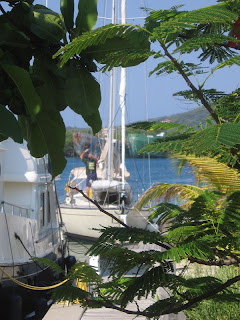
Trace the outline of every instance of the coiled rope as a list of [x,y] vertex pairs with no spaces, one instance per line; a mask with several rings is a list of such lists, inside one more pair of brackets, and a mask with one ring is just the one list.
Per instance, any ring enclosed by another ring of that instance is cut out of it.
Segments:
[[65,280],[61,282],[51,286],[41,287],[29,285],[17,280],[7,273],[4,269],[0,267],[0,271],[12,281],[20,286],[25,288],[28,289],[33,290],[37,290],[41,291],[53,289],[62,285],[71,279],[65,279]]

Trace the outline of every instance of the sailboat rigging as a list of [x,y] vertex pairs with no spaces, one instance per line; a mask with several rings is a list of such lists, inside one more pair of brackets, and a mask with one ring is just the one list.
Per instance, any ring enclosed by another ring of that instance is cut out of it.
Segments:
[[[103,131],[103,136],[98,138],[82,133],[75,134],[74,138],[76,150],[79,155],[83,152],[82,148],[87,139],[94,153],[100,151],[97,172],[98,180],[93,181],[91,185],[91,193],[92,199],[98,202],[107,211],[121,219],[130,226],[134,227],[147,228],[148,224],[147,218],[149,214],[149,210],[142,210],[142,212],[134,213],[132,205],[133,201],[133,196],[131,187],[126,181],[130,176],[126,169],[125,162],[125,142],[126,138],[125,129],[126,75],[126,69],[121,67],[121,74],[119,95],[121,114],[121,165],[120,162],[120,156],[116,146],[116,142],[114,138],[114,129],[116,89],[116,67],[110,71],[109,92],[109,111],[108,128]],[[96,238],[100,235],[99,229],[103,227],[118,226],[118,224],[109,217],[100,212],[93,204],[88,202],[81,194],[68,189],[65,203],[61,204],[61,208],[63,219],[68,233],[83,237]],[[85,168],[76,168],[71,171],[69,185],[76,186],[81,190],[86,178]],[[122,19],[122,23],[126,23],[126,1],[122,0],[121,11]],[[115,23],[115,16],[116,0],[112,0],[112,23]]]

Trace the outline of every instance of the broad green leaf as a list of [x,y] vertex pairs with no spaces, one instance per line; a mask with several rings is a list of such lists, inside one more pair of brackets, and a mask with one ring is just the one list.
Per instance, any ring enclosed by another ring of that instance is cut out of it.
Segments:
[[[66,163],[63,152],[65,137],[65,127],[59,112],[52,108],[49,109],[47,104],[43,104],[32,83],[29,73],[25,70],[16,66],[5,65],[1,65],[15,83],[19,90],[25,102],[28,112],[30,116],[28,126],[28,133],[27,138],[29,150],[34,157],[41,157],[47,153],[48,153],[50,158],[53,172],[53,176],[60,174],[64,168]],[[45,96],[46,100],[49,96]],[[23,124],[27,126],[27,123]]]
[[63,152],[65,140],[65,126],[61,116],[57,110],[56,112],[50,111],[41,111],[37,116],[36,122],[33,122],[29,119],[21,117],[21,125],[25,127],[25,132],[28,143],[28,147],[31,153],[31,155],[37,158],[43,157],[46,154],[48,154],[50,158],[52,170],[52,176],[55,177],[62,172],[66,164],[66,160]]
[[36,91],[34,87],[29,73],[25,70],[17,66],[13,65],[2,64],[2,67],[5,71],[10,77],[13,80],[22,96],[26,104],[27,109],[33,121],[35,119],[36,115],[40,112],[41,106],[41,100]]
[[[12,24],[19,30],[25,30],[23,31],[29,30],[29,26],[31,25],[34,15],[33,14],[33,10],[32,6],[28,5],[27,11],[25,5],[22,5],[22,2],[18,2],[20,3],[15,3],[12,9],[12,10],[7,13],[8,19],[12,19],[10,20],[15,22]],[[0,16],[2,17],[6,16],[4,15]],[[7,20],[4,21],[7,22]]]
[[73,20],[74,16],[74,0],[60,0],[60,9],[63,16],[65,25],[68,32],[70,33],[73,28],[73,24],[74,24]]
[[17,47],[26,48],[30,46],[30,39],[23,33],[21,31],[15,30],[12,28],[10,28],[9,24],[5,23],[1,25],[0,42],[0,46],[11,47]]
[[83,116],[84,119],[89,122],[92,116],[97,115],[98,110],[101,100],[101,95],[99,83],[96,80],[87,70],[80,70],[72,66],[71,70],[69,70],[70,74],[66,81],[65,91],[66,97],[66,101],[69,107],[75,112]]
[[96,23],[97,19],[98,12],[97,11],[97,6],[98,0],[79,0],[78,7],[78,14],[76,20],[76,28],[79,35],[85,32],[92,30]]
[[99,132],[101,130],[102,126],[102,121],[98,109],[94,114],[88,115],[82,115],[83,118],[88,125],[92,128],[93,134],[95,134]]
[[5,106],[0,105],[0,134],[7,137],[11,137],[15,142],[22,143],[23,141],[21,133],[19,124],[17,120],[13,114],[8,110],[7,110]]
[[38,87],[38,94],[41,96],[42,104],[48,106],[48,108],[52,108],[60,111],[64,110],[67,106],[65,98],[65,89],[64,91],[65,83],[65,73],[66,75],[65,69],[67,69],[67,65],[60,69],[56,62],[50,58],[43,57],[34,60],[33,69],[33,73],[41,79],[44,85]]
[[6,140],[8,137],[4,135],[0,134],[0,142]]
[[37,36],[42,39],[47,40],[51,42],[59,44],[60,40],[64,38],[65,34],[65,31],[62,24],[62,21],[59,16],[54,12],[44,7],[35,6],[33,11],[34,15],[33,21],[30,27],[31,31]]

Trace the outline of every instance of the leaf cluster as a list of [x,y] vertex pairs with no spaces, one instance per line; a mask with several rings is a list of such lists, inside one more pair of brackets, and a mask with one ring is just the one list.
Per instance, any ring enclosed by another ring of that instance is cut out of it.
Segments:
[[[42,5],[34,5],[33,1],[23,1],[9,2],[9,10],[5,11],[1,6],[0,26],[2,31],[0,38],[0,82],[1,88],[0,93],[1,117],[0,132],[2,140],[10,137],[21,143],[23,139],[27,140],[29,149],[34,157],[41,157],[48,153],[52,164],[53,176],[61,173],[66,163],[63,151],[65,139],[65,126],[60,113],[68,106],[81,115],[92,128],[95,133],[101,129],[101,121],[98,109],[101,100],[100,87],[90,72],[96,71],[96,67],[91,59],[82,57],[77,60],[71,61],[61,69],[57,60],[52,60],[52,55],[67,43],[67,38],[71,39],[76,36],[92,28],[95,24],[97,17],[96,1],[79,0],[79,8],[86,14],[78,13],[75,24],[73,20],[74,4],[72,0],[67,1],[63,0],[61,4],[62,15]],[[91,14],[91,23],[87,17]]]

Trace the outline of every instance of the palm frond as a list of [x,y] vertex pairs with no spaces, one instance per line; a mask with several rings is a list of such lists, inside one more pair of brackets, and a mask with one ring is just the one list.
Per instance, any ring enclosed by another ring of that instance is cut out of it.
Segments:
[[146,191],[142,196],[136,203],[134,207],[135,210],[139,210],[145,206],[150,202],[155,200],[158,201],[162,198],[166,202],[167,202],[172,198],[176,198],[180,202],[188,201],[195,198],[196,197],[203,192],[201,188],[195,186],[187,185],[174,184],[174,185],[163,183],[161,183],[153,186]]
[[238,170],[231,168],[227,165],[223,163],[219,163],[216,159],[212,158],[204,157],[200,157],[200,158],[188,156],[184,157],[180,156],[178,157],[183,158],[189,162],[192,166],[196,167],[196,174],[199,181],[203,183],[207,181],[209,183],[214,187],[221,191],[227,192],[231,192],[235,191],[240,190],[240,175]]

